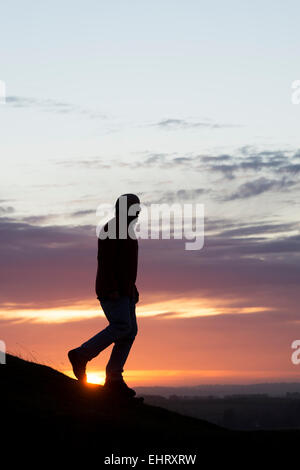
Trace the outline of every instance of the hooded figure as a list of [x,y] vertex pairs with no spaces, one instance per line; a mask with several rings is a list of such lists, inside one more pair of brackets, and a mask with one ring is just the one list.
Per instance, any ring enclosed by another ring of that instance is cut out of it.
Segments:
[[[140,211],[140,200],[135,194],[124,194],[117,199],[115,206],[115,217],[105,224],[99,235],[98,242],[98,265],[95,288],[98,299],[116,298],[116,292],[120,295],[127,295],[134,298],[138,301],[139,294],[135,284],[137,275],[138,259],[138,243],[133,228]],[[127,214],[133,211],[134,215]]]
[[73,368],[74,375],[81,381],[86,381],[86,364],[107,347],[114,343],[110,358],[106,368],[106,380],[103,388],[113,394],[122,395],[133,397],[136,393],[133,389],[129,388],[122,378],[123,368],[137,333],[137,326],[135,306],[139,299],[139,293],[135,284],[137,275],[138,257],[138,243],[134,231],[134,227],[140,211],[140,200],[135,194],[124,194],[117,199],[115,206],[115,217],[105,224],[98,237],[98,265],[95,286],[96,294],[105,315],[109,323],[107,327],[77,348],[69,351],[68,356]]

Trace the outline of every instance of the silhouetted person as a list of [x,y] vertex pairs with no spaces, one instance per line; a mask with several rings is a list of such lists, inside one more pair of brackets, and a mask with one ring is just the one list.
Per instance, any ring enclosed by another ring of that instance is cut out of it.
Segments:
[[[137,326],[135,306],[139,299],[139,294],[135,284],[137,275],[138,253],[138,242],[132,229],[137,220],[140,210],[140,200],[135,194],[126,194],[119,197],[115,205],[115,217],[105,224],[98,237],[98,266],[95,286],[97,297],[109,323],[107,327],[77,348],[69,351],[68,356],[73,368],[74,375],[81,381],[86,381],[86,364],[114,342],[114,344],[109,361],[106,367],[106,380],[104,386],[106,390],[131,396],[135,395],[135,391],[129,388],[122,378],[123,368],[137,333]],[[127,215],[130,208],[134,210],[134,215]]]

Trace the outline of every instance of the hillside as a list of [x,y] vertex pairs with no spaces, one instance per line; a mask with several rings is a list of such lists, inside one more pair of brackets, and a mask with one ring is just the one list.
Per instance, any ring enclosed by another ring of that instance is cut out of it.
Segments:
[[100,466],[104,457],[112,453],[120,455],[175,454],[197,454],[198,461],[205,455],[212,460],[223,459],[238,447],[247,450],[252,449],[250,457],[254,457],[253,450],[258,454],[272,452],[277,443],[292,451],[300,436],[300,431],[272,432],[244,432],[230,431],[199,419],[184,416],[156,406],[144,405],[127,408],[104,397],[101,386],[92,385],[83,387],[76,381],[49,367],[29,362],[8,354],[7,364],[0,366],[1,400],[1,428],[3,432],[1,444],[8,449],[22,449],[33,453],[37,450],[53,454],[59,451],[67,451],[71,454],[78,453],[89,458],[96,455]]

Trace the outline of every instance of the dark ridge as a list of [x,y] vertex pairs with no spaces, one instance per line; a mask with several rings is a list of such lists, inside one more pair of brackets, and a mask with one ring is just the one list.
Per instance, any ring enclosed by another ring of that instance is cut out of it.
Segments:
[[49,453],[53,456],[57,452],[67,452],[70,456],[78,453],[78,457],[83,456],[87,459],[96,452],[100,467],[103,463],[103,458],[111,454],[125,455],[172,454],[197,453],[197,458],[206,455],[213,461],[219,459],[224,452],[236,452],[236,448],[252,450],[249,459],[254,456],[252,451],[266,454],[274,451],[274,445],[293,447],[300,437],[300,431],[275,432],[271,431],[247,432],[231,431],[199,419],[185,416],[159,407],[147,405],[130,406],[105,397],[101,386],[94,385],[82,386],[76,381],[49,367],[24,360],[7,354],[7,364],[0,366],[2,447],[11,451],[15,449],[23,455],[37,450]]

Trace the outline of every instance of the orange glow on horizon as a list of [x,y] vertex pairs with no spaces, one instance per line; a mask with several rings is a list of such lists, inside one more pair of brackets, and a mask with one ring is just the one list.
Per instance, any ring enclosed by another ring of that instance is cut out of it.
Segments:
[[[299,380],[299,373],[296,371],[269,371],[255,370],[251,371],[229,370],[126,370],[123,375],[125,379],[130,385],[151,387],[162,386],[188,386],[219,384],[246,384],[270,381],[295,380]],[[105,370],[87,372],[87,383],[103,385],[105,380]],[[64,369],[63,373],[72,378],[74,378],[72,371]]]
[[[220,299],[216,300],[199,298],[173,298],[162,301],[145,304],[137,304],[137,317],[158,317],[162,316],[169,319],[176,318],[192,318],[208,316],[231,314],[248,314],[269,311],[273,309],[263,306],[236,307],[230,306],[228,299]],[[11,318],[30,321],[36,323],[66,323],[70,321],[77,321],[95,318],[103,317],[104,315],[100,307],[95,307],[95,302],[89,304],[80,302],[72,306],[59,308],[39,309],[30,308],[21,310],[13,308],[13,304],[7,304],[7,310],[3,310],[1,313],[2,318],[7,319]]]

